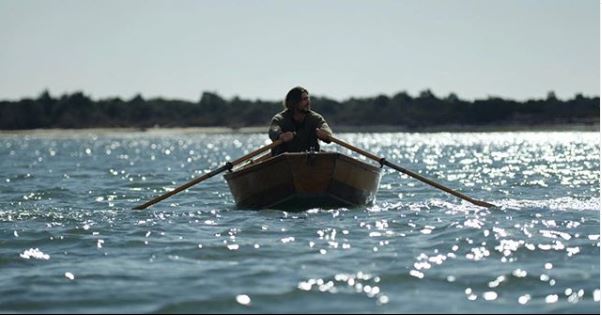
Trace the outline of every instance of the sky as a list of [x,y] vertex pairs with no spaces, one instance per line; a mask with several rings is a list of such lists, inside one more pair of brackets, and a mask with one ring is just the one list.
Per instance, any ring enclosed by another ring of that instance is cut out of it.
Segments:
[[465,100],[481,99],[494,96],[518,100],[545,98],[550,90],[562,99],[573,98],[577,93],[597,97],[600,93],[600,2],[590,0],[515,0],[493,1],[469,0],[330,0],[326,1],[232,0],[209,1],[109,0],[98,1],[84,0],[1,0],[0,5],[0,100],[36,97],[46,89],[54,96],[81,91],[95,99],[114,97],[128,99],[140,93],[144,98],[158,97],[198,101],[203,91],[215,92],[226,98],[237,96],[244,99],[281,100],[290,88],[301,84],[313,94],[342,101],[352,97],[371,97],[382,94],[390,95],[403,91],[415,96],[427,88],[441,98],[453,93]]

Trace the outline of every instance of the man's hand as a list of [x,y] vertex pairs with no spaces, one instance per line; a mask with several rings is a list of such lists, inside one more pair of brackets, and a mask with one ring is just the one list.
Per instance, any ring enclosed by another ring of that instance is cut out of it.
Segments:
[[331,135],[330,133],[322,129],[318,128],[316,128],[316,133],[317,137],[323,141],[328,142],[330,142],[329,139]]
[[284,142],[288,142],[292,140],[294,138],[295,134],[296,133],[290,132],[285,132],[281,134],[280,133],[279,140],[282,140]]

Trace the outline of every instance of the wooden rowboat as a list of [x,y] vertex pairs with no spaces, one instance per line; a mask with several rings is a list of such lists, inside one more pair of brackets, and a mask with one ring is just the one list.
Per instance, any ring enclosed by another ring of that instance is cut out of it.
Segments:
[[[281,145],[283,140],[277,140],[239,158],[175,188],[174,189],[132,209],[141,210],[216,175],[228,170],[230,173],[224,176],[239,207],[246,208],[286,207],[303,208],[314,206],[320,207],[365,205],[373,202],[380,180],[380,169],[376,167],[337,153],[290,153],[266,158],[259,158],[254,161],[249,160],[261,153]],[[365,151],[332,136],[328,136],[329,140],[379,163],[381,167],[388,166],[400,172],[476,205],[488,208],[497,207],[493,204],[474,199],[375,155]],[[232,173],[233,167],[245,162],[250,162]]]
[[251,209],[272,208],[299,209],[307,209],[313,207],[350,207],[369,204],[373,202],[378,188],[381,176],[380,168],[339,153],[323,152],[306,152],[302,153],[286,153],[271,157],[258,163],[249,164],[224,175],[238,207]]

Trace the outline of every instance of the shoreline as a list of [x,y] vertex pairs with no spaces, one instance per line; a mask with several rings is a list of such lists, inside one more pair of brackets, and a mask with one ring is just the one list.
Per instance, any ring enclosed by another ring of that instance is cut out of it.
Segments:
[[[477,133],[488,132],[568,132],[572,131],[591,132],[600,132],[600,127],[599,123],[589,124],[577,123],[573,124],[569,123],[559,124],[523,125],[518,124],[500,125],[482,125],[478,126],[468,125],[450,125],[426,127],[414,128],[409,128],[401,126],[382,125],[362,126],[342,126],[332,125],[331,127],[335,133],[395,133],[399,132],[404,133],[430,133],[459,132],[466,133],[473,132]],[[232,134],[239,133],[243,134],[262,133],[267,133],[268,126],[253,126],[237,128],[223,127],[216,126],[214,127],[161,127],[143,128],[131,127],[125,128],[121,127],[113,128],[86,128],[72,129],[60,128],[38,129],[8,130],[0,130],[0,135],[38,135],[63,134],[66,132],[107,134],[118,133],[136,133],[151,134],[155,133],[166,134]]]

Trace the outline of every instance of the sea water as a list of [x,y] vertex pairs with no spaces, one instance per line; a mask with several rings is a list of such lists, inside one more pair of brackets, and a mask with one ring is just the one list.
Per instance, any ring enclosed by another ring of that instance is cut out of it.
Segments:
[[[343,140],[469,196],[499,206],[489,209],[479,207],[385,167],[374,205],[354,208],[319,209],[293,213],[275,209],[252,211],[237,208],[221,174],[139,212],[130,209],[268,143],[266,135],[159,130],[147,132],[64,131],[0,134],[0,312],[199,313],[255,312],[494,313],[599,313],[600,305],[600,132],[388,133],[345,133],[336,135]],[[337,151],[371,162],[335,144],[322,145],[324,150]]]

